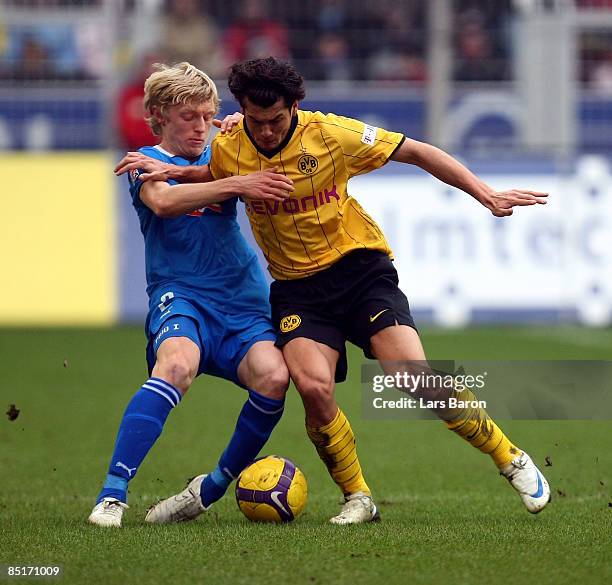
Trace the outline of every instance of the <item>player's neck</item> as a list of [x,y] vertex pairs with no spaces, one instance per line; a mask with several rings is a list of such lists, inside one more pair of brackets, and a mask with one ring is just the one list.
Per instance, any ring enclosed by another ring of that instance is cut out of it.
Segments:
[[162,139],[159,144],[158,147],[163,150],[167,154],[173,157],[176,156],[182,156],[179,148],[168,140],[162,137]]
[[155,148],[164,154],[170,157],[174,157],[177,156],[173,150],[171,150],[163,141],[161,142],[155,146]]

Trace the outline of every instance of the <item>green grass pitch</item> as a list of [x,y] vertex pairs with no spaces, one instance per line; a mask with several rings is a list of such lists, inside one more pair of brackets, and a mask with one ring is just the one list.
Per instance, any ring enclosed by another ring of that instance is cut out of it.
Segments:
[[[105,530],[85,524],[104,475],[120,417],[128,399],[144,380],[144,343],[140,327],[105,330],[0,330],[0,405],[5,411],[12,402],[21,412],[13,422],[4,414],[0,426],[0,564],[63,565],[58,583],[270,584],[291,582],[296,584],[539,583],[612,583],[612,421],[505,421],[501,427],[539,462],[550,481],[555,500],[540,516],[530,516],[488,458],[454,436],[436,421],[366,421],[361,414],[359,378],[360,355],[352,348],[350,379],[337,388],[337,397],[352,422],[364,471],[382,512],[382,523],[336,528],[326,522],[338,509],[340,497],[304,433],[302,405],[292,388],[285,415],[264,452],[291,457],[304,472],[309,482],[309,501],[304,515],[287,526],[252,525],[237,511],[232,492],[195,523],[163,527],[146,526],[142,520],[148,505],[183,488],[187,478],[212,468],[231,431],[245,394],[231,385],[209,377],[198,379],[177,411],[172,413],[162,436],[130,486],[130,505],[123,530]],[[481,328],[458,331],[423,330],[423,339],[430,359],[612,359],[612,332],[608,330],[520,328]],[[543,467],[547,455],[553,466]]]

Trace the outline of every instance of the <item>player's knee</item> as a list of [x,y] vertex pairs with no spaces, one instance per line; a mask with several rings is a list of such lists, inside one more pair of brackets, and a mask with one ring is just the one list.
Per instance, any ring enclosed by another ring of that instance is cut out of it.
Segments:
[[184,395],[191,385],[197,373],[197,368],[192,365],[187,357],[177,352],[162,361],[157,363],[154,370],[154,375],[158,376],[165,380],[181,391]]
[[322,373],[317,374],[301,373],[294,377],[294,381],[301,397],[305,405],[310,405],[325,404],[333,399],[334,381],[332,377]]
[[267,397],[280,400],[284,398],[289,385],[289,373],[284,361],[271,368],[261,374],[254,389],[259,393]]

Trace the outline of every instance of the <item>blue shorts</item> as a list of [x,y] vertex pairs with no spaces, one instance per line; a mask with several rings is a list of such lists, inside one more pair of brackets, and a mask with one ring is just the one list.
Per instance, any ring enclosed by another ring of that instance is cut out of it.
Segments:
[[237,375],[238,366],[250,348],[257,342],[266,340],[275,341],[276,337],[269,315],[265,311],[244,312],[237,314],[227,314],[194,300],[178,297],[165,302],[162,310],[159,306],[152,306],[146,321],[146,333],[148,338],[147,353],[147,361],[150,375],[156,361],[156,352],[163,341],[171,337],[188,337],[199,347],[201,357],[198,371],[198,375],[203,373],[223,378],[242,386]]

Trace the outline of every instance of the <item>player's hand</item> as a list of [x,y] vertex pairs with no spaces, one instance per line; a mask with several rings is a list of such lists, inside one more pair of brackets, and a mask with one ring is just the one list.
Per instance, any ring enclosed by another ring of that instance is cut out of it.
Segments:
[[115,167],[114,172],[117,176],[136,169],[146,172],[139,174],[138,179],[143,182],[150,180],[159,181],[166,181],[172,178],[172,172],[176,169],[175,165],[168,164],[144,155],[139,152],[128,152]]
[[239,112],[236,112],[232,114],[225,116],[223,120],[214,119],[213,122],[214,126],[220,129],[221,133],[231,132],[236,125],[244,118],[243,114]]
[[284,175],[277,172],[277,168],[275,166],[273,169],[255,172],[248,175],[236,176],[240,183],[240,194],[246,199],[281,201],[289,197],[291,192],[295,190],[293,183],[289,178]]
[[513,189],[507,191],[499,192],[495,192],[486,199],[483,203],[491,212],[495,217],[504,217],[512,215],[514,207],[521,206],[528,206],[547,203],[548,193],[519,189]]

